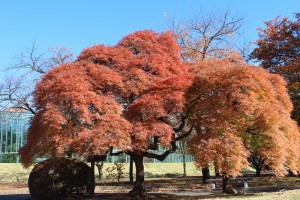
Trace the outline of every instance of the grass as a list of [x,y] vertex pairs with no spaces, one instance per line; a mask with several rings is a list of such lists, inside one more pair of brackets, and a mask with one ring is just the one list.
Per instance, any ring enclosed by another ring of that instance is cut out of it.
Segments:
[[[207,186],[202,184],[200,178],[195,178],[194,182],[190,181],[193,179],[187,179],[177,178],[169,179],[169,177],[181,177],[183,172],[182,163],[145,163],[145,174],[148,179],[146,180],[147,184],[146,184],[149,191],[158,192],[171,191],[180,193],[182,190],[195,191]],[[253,188],[258,188],[259,190],[253,194],[249,195],[225,196],[212,197],[213,199],[232,200],[244,199],[249,200],[293,200],[300,199],[300,189],[294,190],[284,190],[287,189],[293,189],[300,188],[300,178],[296,177],[284,177],[264,176],[266,177],[255,178],[253,181],[249,182],[249,186]],[[0,194],[24,194],[28,193],[27,182],[32,167],[24,169],[21,164],[11,163],[12,164],[4,163],[0,163]],[[111,193],[120,192],[128,192],[132,186],[127,184],[123,186],[123,183],[114,183],[117,181],[112,179],[106,181],[108,173],[104,170],[114,165],[110,163],[105,163],[103,169],[103,177],[104,181],[97,181],[97,192],[106,192]],[[187,163],[187,176],[200,176],[203,174],[195,167],[194,163]],[[129,164],[124,164],[124,178],[121,182],[128,181]],[[278,192],[267,192],[263,189],[268,187],[272,189],[272,191],[280,191]],[[96,175],[98,175],[96,167]],[[253,171],[247,171],[248,173]]]
[[[182,163],[145,163],[144,165],[145,177],[151,178],[154,177],[178,177],[183,175],[183,170]],[[187,175],[190,176],[200,176],[202,175],[201,171],[197,170],[196,166],[192,163],[187,163]],[[106,171],[107,168],[113,166],[113,164],[109,163],[105,163],[103,168],[103,172],[104,178],[107,177],[108,173]],[[124,167],[124,177],[129,177],[129,164],[125,164]],[[96,175],[98,175],[98,171],[96,169]]]
[[[17,163],[0,163],[0,183],[8,183],[27,182],[30,172],[33,167],[27,168],[29,169],[24,169],[21,164]],[[145,163],[145,177],[177,177],[182,176],[183,170],[182,163]],[[191,162],[187,164],[187,176],[200,176],[202,175],[201,171],[197,170],[196,166]],[[108,167],[112,167],[114,165],[111,163],[105,163],[103,169],[103,177],[105,180],[108,174],[106,170]],[[129,177],[129,164],[124,164],[124,177]],[[98,175],[97,168],[95,168],[95,173],[97,177]]]
[[23,182],[27,182],[29,175],[29,174],[32,169],[32,167],[28,168],[29,169],[24,169],[22,165],[18,163],[0,163],[0,183],[14,183]]

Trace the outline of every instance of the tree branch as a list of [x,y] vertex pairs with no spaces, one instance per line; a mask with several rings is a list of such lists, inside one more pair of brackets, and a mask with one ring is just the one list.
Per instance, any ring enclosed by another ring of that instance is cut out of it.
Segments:
[[193,129],[194,125],[192,125],[190,129],[185,133],[177,137],[176,136],[174,140],[177,141],[178,141],[184,138],[189,136],[191,133]]
[[113,147],[110,147],[110,150],[109,155],[112,156],[117,156],[122,154],[126,152],[124,151],[113,152]]
[[177,146],[175,141],[172,141],[171,144],[171,149],[166,150],[163,154],[159,155],[154,153],[148,152],[143,152],[144,156],[148,157],[149,158],[154,158],[160,161],[163,161],[169,154],[173,153],[177,150]]

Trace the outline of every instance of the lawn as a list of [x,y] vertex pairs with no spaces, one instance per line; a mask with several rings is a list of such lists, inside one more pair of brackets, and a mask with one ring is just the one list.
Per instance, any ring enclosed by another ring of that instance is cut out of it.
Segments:
[[[187,172],[188,178],[182,178],[182,163],[145,163],[146,189],[149,193],[149,199],[200,199],[213,199],[236,200],[240,199],[255,200],[278,200],[282,199],[289,200],[293,200],[300,199],[300,177],[276,177],[268,175],[258,178],[255,177],[253,181],[249,181],[250,188],[246,193],[246,195],[242,194],[234,196],[221,194],[220,185],[218,185],[216,190],[211,190],[209,184],[203,184],[201,178],[201,172],[197,169],[193,163],[187,163]],[[0,194],[28,194],[27,180],[32,167],[28,169],[24,169],[21,164],[14,164],[0,163]],[[104,175],[103,180],[99,181],[96,177],[96,184],[95,193],[106,193],[107,197],[102,197],[99,199],[118,199],[120,196],[115,197],[110,195],[117,193],[123,194],[122,199],[127,199],[127,193],[132,187],[128,181],[128,172],[129,164],[124,164],[124,179],[123,177],[119,183],[116,179],[108,179],[106,169],[114,165],[110,163],[105,163],[103,169]],[[189,193],[195,194],[199,196],[189,196]],[[181,194],[185,194],[188,196],[177,196]],[[241,185],[236,186],[241,189]]]
[[[15,163],[0,163],[0,183],[8,183],[27,182],[30,172],[32,168],[24,169],[21,164]],[[145,177],[175,177],[182,176],[183,170],[182,163],[145,163]],[[197,170],[196,166],[191,162],[187,164],[187,176],[201,176],[201,171]],[[104,178],[105,180],[108,174],[106,170],[108,167],[112,167],[114,165],[111,163],[105,163],[103,169]],[[129,164],[124,164],[124,177],[128,177]],[[98,174],[97,167],[95,171],[96,177]]]
[[24,169],[22,165],[17,163],[0,163],[0,183],[14,183],[23,182],[27,181],[30,172],[32,168],[33,167],[27,168],[29,169]]

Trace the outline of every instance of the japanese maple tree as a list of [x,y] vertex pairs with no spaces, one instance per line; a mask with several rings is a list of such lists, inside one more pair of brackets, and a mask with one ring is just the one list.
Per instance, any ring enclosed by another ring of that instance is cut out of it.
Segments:
[[[116,154],[124,152],[132,156],[136,165],[136,182],[132,194],[140,196],[144,194],[143,156],[147,156],[162,160],[168,155],[176,150],[174,138],[175,133],[171,127],[159,120],[154,120],[150,123],[136,122],[131,120],[128,108],[138,100],[142,94],[150,88],[154,82],[177,74],[186,73],[187,69],[183,64],[178,52],[180,49],[171,32],[157,33],[147,30],[133,33],[125,37],[115,46],[97,45],[86,49],[79,55],[78,60],[72,63],[60,65],[46,74],[37,86],[34,99],[37,110],[28,133],[27,144],[20,150],[22,163],[26,166],[31,165],[36,157],[47,155],[54,156],[75,155],[87,158],[96,155],[103,154],[113,147],[122,150]],[[172,142],[172,148],[168,150],[162,155],[158,155],[152,152],[161,144],[169,147]]]

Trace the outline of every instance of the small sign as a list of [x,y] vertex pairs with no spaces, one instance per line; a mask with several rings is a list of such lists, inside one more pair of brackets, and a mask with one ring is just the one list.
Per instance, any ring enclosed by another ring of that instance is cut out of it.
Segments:
[[48,173],[50,175],[54,174],[54,169],[50,169]]

